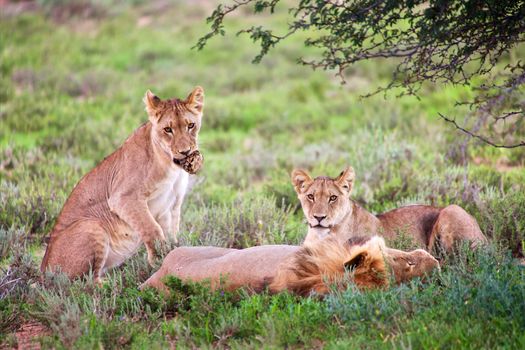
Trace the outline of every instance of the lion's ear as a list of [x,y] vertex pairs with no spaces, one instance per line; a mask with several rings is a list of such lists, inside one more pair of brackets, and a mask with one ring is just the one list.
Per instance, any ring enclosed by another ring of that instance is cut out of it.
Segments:
[[198,86],[193,89],[193,90],[189,95],[186,100],[186,104],[192,109],[200,113],[202,112],[204,103],[204,91],[202,87]]
[[303,192],[305,186],[309,184],[313,181],[311,177],[309,176],[307,172],[301,169],[294,169],[291,175],[292,183],[297,193],[299,194]]
[[366,260],[368,254],[365,252],[363,252],[355,256],[344,264],[345,269],[349,271],[354,271],[358,268],[362,266]]
[[355,175],[353,168],[350,166],[341,172],[341,173],[335,180],[335,182],[349,193],[351,193],[353,186]]
[[145,103],[146,110],[149,116],[150,120],[155,121],[156,121],[155,117],[156,117],[156,112],[161,102],[161,99],[154,94],[149,90],[147,90],[143,99],[144,105]]

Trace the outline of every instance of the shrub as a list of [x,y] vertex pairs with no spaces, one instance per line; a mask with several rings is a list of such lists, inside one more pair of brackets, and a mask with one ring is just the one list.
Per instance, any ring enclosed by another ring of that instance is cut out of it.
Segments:
[[477,218],[484,233],[493,239],[493,241],[505,248],[510,248],[515,255],[524,256],[525,236],[525,193],[520,191],[516,192],[511,192],[504,196],[500,196],[494,191],[482,195],[480,205],[474,213]]
[[185,209],[181,236],[184,244],[200,244],[239,248],[272,243],[285,243],[289,241],[286,230],[286,223],[291,213],[289,207],[279,208],[275,207],[275,198],[267,198],[260,195],[247,194],[238,196],[233,202],[216,204],[209,204],[203,203],[194,207]]

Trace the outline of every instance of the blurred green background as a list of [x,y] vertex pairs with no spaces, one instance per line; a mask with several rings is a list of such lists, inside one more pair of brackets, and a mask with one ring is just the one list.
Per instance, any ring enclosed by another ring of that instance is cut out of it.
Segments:
[[[301,36],[293,37],[264,58],[260,65],[250,64],[259,48],[245,37],[233,34],[240,28],[262,21],[284,31],[288,14],[278,8],[277,15],[254,17],[248,9],[235,14],[227,23],[228,36],[215,38],[201,51],[191,49],[208,30],[205,19],[218,3],[213,1],[191,1],[43,0],[35,2],[3,2],[0,29],[0,265],[7,267],[15,261],[26,261],[31,271],[37,268],[44,250],[44,237],[48,234],[67,196],[81,177],[115,149],[147,118],[141,99],[148,88],[162,98],[185,97],[196,84],[204,87],[206,96],[200,147],[205,157],[204,169],[194,178],[183,208],[181,242],[187,245],[209,244],[236,247],[275,243],[299,244],[307,231],[289,176],[294,167],[306,168],[315,175],[337,175],[346,165],[353,165],[357,176],[353,198],[375,214],[407,203],[459,204],[475,216],[496,247],[519,257],[523,252],[525,235],[525,149],[500,150],[472,142],[465,148],[464,136],[439,119],[437,112],[459,115],[467,111],[453,107],[455,102],[470,96],[469,88],[425,85],[420,100],[412,97],[396,98],[394,93],[366,98],[359,97],[388,82],[395,62],[381,61],[357,65],[348,72],[345,86],[330,72],[316,71],[297,65],[296,58],[316,54],[304,47]],[[1,305],[12,314],[21,316],[18,306],[28,301],[25,294]],[[143,254],[120,269],[134,271]],[[523,56],[523,46],[506,59]],[[144,276],[136,277],[128,284],[134,288]],[[59,345],[69,344],[54,333]]]

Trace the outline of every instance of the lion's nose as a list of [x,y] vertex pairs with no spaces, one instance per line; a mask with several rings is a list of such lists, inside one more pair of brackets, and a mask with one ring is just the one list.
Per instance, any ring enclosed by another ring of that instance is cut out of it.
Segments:
[[315,216],[314,214],[314,217],[320,224],[322,220],[326,218],[326,216]]
[[179,150],[179,153],[185,156],[188,156],[190,154],[191,150],[191,148],[186,149],[188,150]]

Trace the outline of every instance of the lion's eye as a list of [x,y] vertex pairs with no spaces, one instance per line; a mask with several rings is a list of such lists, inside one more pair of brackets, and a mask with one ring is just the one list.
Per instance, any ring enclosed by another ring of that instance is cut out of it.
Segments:
[[309,200],[313,201],[314,199],[314,195],[312,194],[308,194],[307,197]]
[[165,127],[163,130],[167,133],[172,133],[172,128],[168,127]]
[[195,126],[195,124],[194,123],[190,123],[187,125],[188,129],[189,130],[193,129]]
[[332,195],[331,197],[330,195],[329,201],[332,202],[336,201],[337,197],[336,195]]

